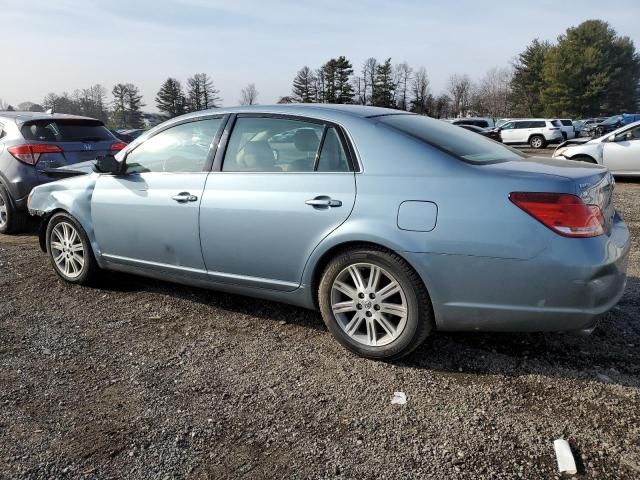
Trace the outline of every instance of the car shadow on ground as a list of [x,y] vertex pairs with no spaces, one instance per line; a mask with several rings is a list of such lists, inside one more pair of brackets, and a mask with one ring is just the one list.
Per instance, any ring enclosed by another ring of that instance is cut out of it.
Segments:
[[[536,375],[557,376],[639,387],[640,383],[640,278],[630,277],[624,297],[616,307],[604,317],[592,335],[583,336],[567,333],[491,333],[485,332],[457,333],[437,332],[428,338],[424,344],[397,364],[400,368],[423,369],[456,375],[463,374],[505,375],[512,376]],[[283,304],[197,288],[188,287],[126,274],[109,273],[98,287],[109,290],[124,292],[145,291],[174,296],[208,306],[276,322],[285,321],[290,324],[326,331],[319,313]]]

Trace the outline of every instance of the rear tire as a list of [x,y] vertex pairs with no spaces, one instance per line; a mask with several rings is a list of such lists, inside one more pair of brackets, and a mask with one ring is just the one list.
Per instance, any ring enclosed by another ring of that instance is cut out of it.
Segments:
[[8,191],[3,185],[0,185],[0,234],[11,234],[18,233],[26,229],[28,218],[26,214],[16,210],[13,200]]
[[46,235],[46,242],[47,252],[56,273],[64,280],[70,283],[84,285],[91,284],[96,278],[99,268],[97,264],[88,238],[85,231],[78,221],[70,215],[65,213],[58,213],[51,218],[47,226]]
[[397,255],[381,248],[364,247],[351,249],[341,253],[331,260],[321,278],[318,295],[319,304],[323,319],[329,330],[338,341],[350,351],[369,359],[390,361],[402,358],[420,346],[434,328],[434,322],[430,298],[420,277],[406,261]]
[[539,135],[533,135],[529,140],[529,144],[531,148],[538,149],[545,148],[547,145],[546,139],[543,136]]

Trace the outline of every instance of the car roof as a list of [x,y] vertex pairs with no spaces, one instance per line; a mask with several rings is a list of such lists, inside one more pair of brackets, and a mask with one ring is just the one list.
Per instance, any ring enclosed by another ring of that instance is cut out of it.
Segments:
[[34,112],[12,111],[0,111],[0,120],[13,121],[17,124],[21,124],[30,121],[38,120],[65,119],[92,120],[99,121],[93,118],[75,115],[63,114],[53,113],[55,114],[48,114],[44,112]]
[[297,104],[257,105],[247,106],[225,107],[217,108],[195,112],[186,115],[180,118],[195,117],[204,114],[219,113],[223,114],[228,113],[266,113],[283,114],[302,115],[306,114],[311,115],[315,112],[326,114],[334,113],[363,118],[394,114],[409,114],[409,112],[394,109],[368,106],[341,104],[311,104],[299,103]]

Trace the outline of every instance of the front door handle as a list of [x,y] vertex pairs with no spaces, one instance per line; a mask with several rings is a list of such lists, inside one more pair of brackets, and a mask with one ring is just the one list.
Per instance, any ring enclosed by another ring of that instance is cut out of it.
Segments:
[[331,207],[338,207],[342,206],[342,202],[339,200],[334,200],[327,196],[317,196],[317,197],[305,201],[305,204],[309,205],[317,209],[325,209]]
[[181,203],[194,202],[198,200],[198,196],[192,195],[188,192],[182,192],[178,194],[171,197],[175,202]]

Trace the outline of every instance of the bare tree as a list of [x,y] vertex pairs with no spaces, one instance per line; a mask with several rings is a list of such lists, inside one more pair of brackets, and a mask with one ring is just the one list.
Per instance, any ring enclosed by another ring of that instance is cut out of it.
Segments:
[[257,104],[258,91],[257,90],[254,83],[249,83],[241,92],[241,98],[239,101],[241,105],[253,105]]
[[463,116],[469,107],[472,83],[468,75],[466,74],[453,74],[449,79],[448,89],[452,102],[453,115],[457,116]]
[[366,83],[363,77],[359,76],[355,76],[352,80],[353,89],[354,93],[354,97],[353,101],[355,104],[364,105],[366,104],[366,89],[365,87]]
[[472,104],[474,109],[480,114],[496,118],[509,116],[511,112],[511,84],[513,76],[513,70],[509,68],[502,68],[494,67],[488,71],[484,77],[480,80],[474,89]]
[[424,67],[420,67],[415,74],[411,86],[412,94],[411,105],[411,111],[421,114],[428,114],[429,112],[428,104],[429,94],[429,81],[426,69]]
[[375,85],[376,75],[378,67],[378,63],[376,59],[371,57],[364,62],[362,69],[363,88],[362,103],[364,105],[371,104],[375,93]]
[[408,100],[407,102],[409,85],[413,71],[413,70],[406,61],[399,64],[395,65],[394,72],[394,84],[396,85],[395,94],[395,103],[400,110],[408,110]]

